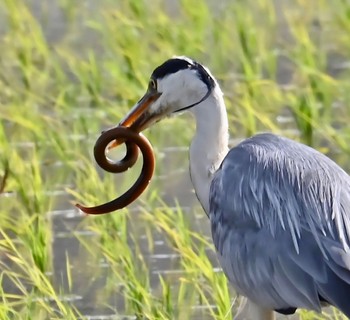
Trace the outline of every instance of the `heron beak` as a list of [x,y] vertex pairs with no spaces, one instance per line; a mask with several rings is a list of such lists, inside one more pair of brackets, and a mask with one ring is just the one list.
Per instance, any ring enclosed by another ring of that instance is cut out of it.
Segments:
[[[160,97],[162,93],[156,92],[152,92],[148,91],[132,108],[124,118],[120,122],[117,126],[122,126],[127,127],[136,132],[141,132],[147,128],[159,118],[152,114],[149,110],[149,106],[153,103]],[[116,140],[109,145],[109,150],[117,146],[124,141],[118,141]]]
[[149,111],[149,106],[154,102],[160,97],[161,93],[155,92],[147,92],[136,104],[122,120],[119,124],[119,126],[124,126],[129,128],[136,132],[140,132],[149,127],[152,122],[153,117]]

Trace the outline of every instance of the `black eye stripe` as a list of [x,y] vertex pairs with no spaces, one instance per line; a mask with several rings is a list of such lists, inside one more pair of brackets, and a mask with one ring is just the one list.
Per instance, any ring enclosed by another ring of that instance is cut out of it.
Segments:
[[191,68],[192,65],[187,61],[182,59],[174,58],[175,59],[170,59],[165,62],[154,70],[152,74],[152,78],[156,78],[158,79],[163,78],[167,75],[175,73],[181,70],[187,69]]
[[216,85],[213,79],[208,73],[202,65],[194,61],[190,62],[184,59],[178,58],[173,58],[166,61],[161,65],[154,70],[152,74],[151,78],[155,79],[159,79],[163,78],[168,75],[175,73],[181,70],[189,69],[193,69],[197,72],[198,76],[207,86],[209,91]]
[[202,65],[196,62],[194,62],[193,68],[196,69],[200,79],[207,85],[208,90],[210,90],[215,87],[215,82],[214,80],[208,73]]
[[155,69],[152,74],[149,86],[149,88],[152,88],[152,80],[156,81],[156,79],[161,79],[168,75],[175,73],[181,70],[186,70],[186,69],[195,71],[197,76],[202,82],[206,84],[207,88],[207,92],[202,98],[195,102],[191,104],[181,108],[173,112],[180,112],[191,108],[199,104],[208,98],[212,92],[215,86],[215,81],[204,67],[200,64],[195,61],[191,60],[190,61],[185,59],[179,58],[173,58],[166,61]]

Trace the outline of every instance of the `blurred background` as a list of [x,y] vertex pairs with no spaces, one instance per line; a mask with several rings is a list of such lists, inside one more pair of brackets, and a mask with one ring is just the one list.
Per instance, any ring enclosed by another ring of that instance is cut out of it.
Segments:
[[[112,199],[129,187],[139,174],[140,164],[122,176],[104,173],[95,164],[92,154],[94,142],[102,130],[116,124],[143,94],[152,70],[173,55],[187,55],[209,67],[224,91],[230,122],[231,145],[258,132],[266,131],[278,133],[310,145],[326,154],[349,171],[350,135],[350,0],[235,0],[231,1],[159,0],[83,0],[0,0],[0,306],[0,319],[231,319],[237,307],[234,290],[229,286],[217,263],[210,236],[208,221],[194,195],[188,173],[188,148],[195,124],[188,115],[166,120],[145,133],[154,146],[157,162],[156,173],[150,186],[143,196],[127,209],[100,217],[84,217],[74,207],[75,202],[93,205]],[[304,311],[298,313],[294,319],[344,319],[335,310],[330,309],[323,316]],[[112,154],[117,158],[124,154],[122,149]]]

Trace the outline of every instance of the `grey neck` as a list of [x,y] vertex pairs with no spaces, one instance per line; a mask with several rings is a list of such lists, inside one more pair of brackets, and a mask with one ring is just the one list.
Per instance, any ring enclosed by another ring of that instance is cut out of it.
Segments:
[[190,172],[191,178],[197,197],[208,216],[209,214],[209,196],[210,186],[214,173],[216,172],[228,151],[228,122],[226,109],[223,98],[223,95],[218,85],[216,85],[209,97],[205,100],[191,109],[196,121],[196,132],[190,147]]

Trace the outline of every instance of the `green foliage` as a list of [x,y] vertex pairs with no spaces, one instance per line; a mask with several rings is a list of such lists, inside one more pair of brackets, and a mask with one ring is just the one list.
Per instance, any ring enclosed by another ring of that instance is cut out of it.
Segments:
[[[287,1],[253,0],[220,2],[187,0],[68,1],[0,0],[0,270],[0,319],[84,319],[84,302],[93,310],[103,309],[114,315],[127,315],[142,319],[230,319],[237,306],[233,302],[235,295],[222,272],[218,269],[208,229],[208,222],[192,196],[189,210],[180,205],[172,206],[177,195],[174,191],[183,189],[178,177],[187,169],[187,153],[180,148],[188,145],[194,126],[186,117],[166,120],[167,124],[152,128],[147,134],[155,147],[158,166],[154,182],[138,202],[121,212],[101,217],[79,217],[75,211],[73,220],[56,221],[58,215],[73,212],[72,201],[94,204],[110,199],[127,188],[136,177],[139,166],[122,177],[102,173],[96,166],[92,157],[93,144],[101,129],[115,125],[145,91],[150,73],[155,67],[172,55],[188,55],[206,64],[217,77],[225,94],[232,136],[239,139],[261,131],[272,131],[298,139],[327,153],[348,169],[350,104],[349,59],[350,6],[347,0],[309,0]],[[167,273],[160,270],[151,258],[166,250],[167,260],[172,262]],[[336,311],[331,310],[328,315],[319,316],[305,311],[300,312],[300,319],[345,319]],[[61,239],[77,246],[77,252],[68,246],[62,256],[56,251]],[[178,147],[177,152],[163,151],[170,146]],[[57,260],[62,260],[58,271]],[[100,290],[94,290],[100,281]]]

